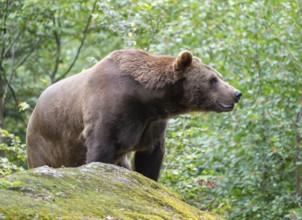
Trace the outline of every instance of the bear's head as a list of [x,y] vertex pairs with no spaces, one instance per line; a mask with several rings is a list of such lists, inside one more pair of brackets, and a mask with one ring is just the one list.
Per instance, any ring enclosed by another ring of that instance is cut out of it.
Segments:
[[183,84],[184,94],[182,104],[187,107],[191,111],[202,111],[227,112],[233,110],[235,102],[236,104],[242,95],[242,93],[224,81],[221,74],[211,67],[207,65],[202,63],[200,59],[193,57],[189,51],[182,51],[176,59],[173,64],[173,68],[175,73],[178,77],[183,79]]

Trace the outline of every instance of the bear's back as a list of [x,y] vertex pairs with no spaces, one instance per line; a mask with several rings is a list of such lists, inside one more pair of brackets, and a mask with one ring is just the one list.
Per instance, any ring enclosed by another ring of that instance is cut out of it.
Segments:
[[132,77],[137,81],[142,84],[149,89],[157,89],[162,88],[167,85],[175,83],[179,78],[175,73],[173,69],[173,65],[175,58],[171,56],[161,55],[152,55],[144,51],[140,50],[130,49],[125,50],[118,50],[111,53],[106,57],[111,60],[118,65],[122,75],[128,75]]

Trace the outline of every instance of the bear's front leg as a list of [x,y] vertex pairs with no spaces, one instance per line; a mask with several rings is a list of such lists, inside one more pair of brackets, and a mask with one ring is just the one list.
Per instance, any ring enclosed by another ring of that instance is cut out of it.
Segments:
[[158,180],[159,175],[161,166],[164,156],[164,147],[162,146],[157,146],[151,153],[149,152],[136,152],[134,161],[135,167],[135,171],[140,173],[147,177],[156,181]]
[[[153,180],[157,181],[159,176],[160,170],[164,156],[165,150],[164,141],[165,143],[165,134],[166,122],[158,122],[149,126],[147,130],[143,133],[145,134],[142,138],[141,143],[141,147],[145,150],[141,151],[136,151],[134,159],[135,171],[136,171]],[[147,149],[143,148],[147,146]]]

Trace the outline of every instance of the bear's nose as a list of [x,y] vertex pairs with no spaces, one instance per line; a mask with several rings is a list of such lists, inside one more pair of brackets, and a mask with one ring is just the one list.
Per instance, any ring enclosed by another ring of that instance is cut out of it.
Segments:
[[237,90],[235,93],[236,102],[237,101],[239,101],[241,96],[242,96],[242,93],[241,92]]

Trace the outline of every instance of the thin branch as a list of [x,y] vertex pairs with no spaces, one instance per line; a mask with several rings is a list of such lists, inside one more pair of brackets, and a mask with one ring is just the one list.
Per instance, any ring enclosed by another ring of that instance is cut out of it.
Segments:
[[296,115],[295,124],[294,123],[295,137],[295,149],[296,147],[295,160],[296,167],[295,169],[296,185],[295,187],[296,195],[301,195],[301,190],[300,186],[301,182],[301,165],[296,164],[298,163],[300,159],[300,154],[299,156],[300,150],[299,145],[300,141],[300,137],[298,129],[298,125],[300,121],[302,114],[302,91],[301,89],[300,101],[299,99],[300,109]]
[[26,54],[16,66],[12,68],[12,71],[10,76],[10,80],[7,80],[6,75],[7,74],[3,74],[4,79],[7,84],[5,89],[3,89],[2,94],[2,102],[3,104],[6,97],[8,87],[12,92],[13,90],[11,86],[11,82],[13,77],[13,73],[21,66],[24,64],[29,57],[34,51],[34,47],[33,49],[32,47],[28,54]]
[[14,39],[13,39],[6,49],[3,55],[3,59],[5,57],[11,48],[16,42],[19,37],[20,37],[22,32],[23,32],[25,28],[24,28],[20,31],[19,32],[19,33],[15,35]]
[[154,16],[153,15],[149,15],[149,19],[152,33],[151,34],[151,39],[150,39],[146,48],[146,51],[149,51],[150,47],[154,40],[155,39],[155,35],[159,32],[160,16],[157,16],[155,24],[154,25],[153,20]]
[[296,124],[298,124],[298,121],[299,123],[302,115],[302,88],[300,92],[301,94],[299,102],[300,106],[300,109],[296,116]]
[[3,104],[4,102],[5,101],[8,89],[8,86],[11,82],[15,72],[14,70],[15,56],[15,49],[13,46],[12,50],[11,55],[10,61],[11,59],[11,68],[12,70],[9,77],[9,80],[7,80],[7,78],[8,74],[6,74],[5,73],[4,78],[7,83],[7,85],[2,87],[4,88],[3,90],[3,96],[2,94]]
[[[25,63],[23,62],[27,62],[26,61],[33,52],[34,52],[35,48],[36,47],[32,47],[31,49],[30,47],[30,50],[21,60],[14,68],[14,70],[18,69],[18,68]],[[40,42],[39,40],[38,45]]]
[[58,27],[61,28],[61,23],[59,18],[61,17],[61,11],[59,9],[58,13],[57,24],[58,22]]
[[[4,100],[3,98],[5,94],[4,85],[4,79],[6,76],[5,70],[3,66],[3,63],[6,43],[5,42],[5,36],[7,32],[6,21],[7,21],[8,13],[9,0],[6,0],[6,6],[4,11],[3,9],[3,26],[1,35],[2,39],[2,48],[0,58],[0,126],[3,127],[4,125],[4,113],[3,115],[4,109]],[[1,139],[0,137],[0,141],[2,141]]]
[[[12,68],[11,73],[8,81],[7,78],[7,73],[6,75],[3,69],[3,78],[6,83],[6,86],[3,85],[1,97],[2,99],[2,104],[5,103],[6,96],[8,89],[10,89],[13,95],[15,94],[13,89],[11,85],[11,83],[13,79],[14,74],[18,68],[24,64],[30,56],[35,50],[35,46],[31,47],[29,52],[23,57],[17,65],[14,65],[14,57],[12,57]],[[35,45],[39,45],[41,41],[40,39]],[[17,102],[16,96],[15,98],[16,102]],[[13,52],[12,55],[14,54]]]
[[76,55],[73,61],[67,70],[59,77],[54,81],[56,82],[66,77],[66,76],[71,70],[75,64],[78,58],[81,51],[83,45],[87,36],[89,27],[92,19],[92,15],[96,7],[96,5],[98,1],[95,1],[93,5],[93,7],[83,32],[83,36],[81,40],[80,45],[78,48]]
[[5,39],[4,35],[5,36],[7,31],[6,22],[8,14],[8,12],[9,0],[6,0],[6,5],[4,14],[3,19],[3,24],[2,39],[2,49],[0,59],[0,66],[2,66],[3,58],[4,60],[5,46]]
[[[54,13],[53,15],[53,22],[55,30],[53,32],[55,38],[56,44],[56,52],[55,65],[50,75],[52,83],[53,82],[55,81],[55,76],[58,70],[60,62],[61,52],[61,40],[59,35],[56,29],[56,21]],[[60,27],[59,17],[57,19]]]
[[[17,109],[19,108],[19,102],[17,98],[16,94],[11,84],[7,79],[7,77],[6,79],[4,75],[4,79],[7,85],[7,86],[9,89],[15,102]],[[25,126],[26,124],[26,123],[22,115],[20,113],[19,117],[20,116],[22,121],[24,124]],[[5,98],[4,96],[3,98]],[[4,104],[4,101],[3,102]]]
[[39,66],[40,67],[41,67],[46,74],[50,76],[50,72],[43,66],[45,65],[42,65],[42,64],[39,59],[39,58],[35,56],[35,59],[37,63]]

